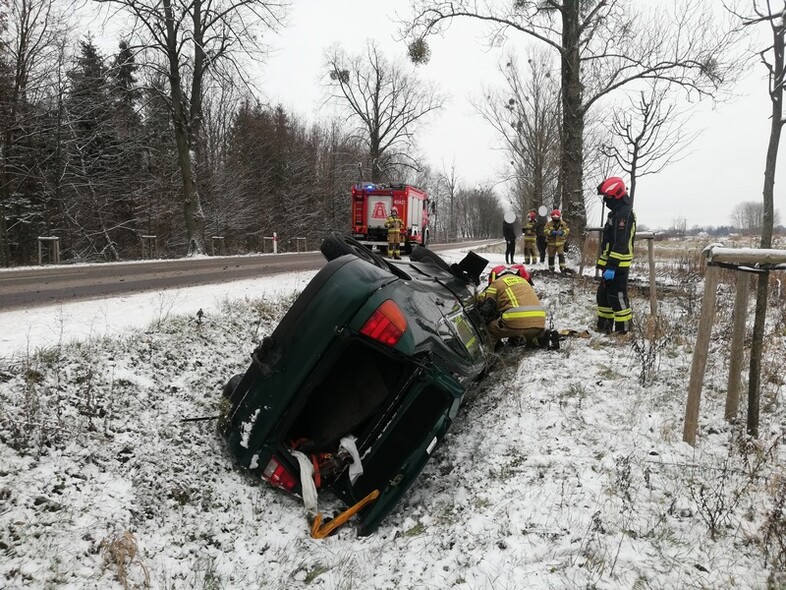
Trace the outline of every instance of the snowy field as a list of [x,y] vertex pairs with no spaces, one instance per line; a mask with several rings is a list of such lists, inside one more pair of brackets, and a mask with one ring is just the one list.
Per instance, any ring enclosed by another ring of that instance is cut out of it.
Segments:
[[[760,438],[752,441],[723,419],[734,289],[722,284],[702,402],[696,448],[682,442],[683,416],[702,286],[700,276],[687,272],[670,278],[659,298],[660,319],[647,322],[648,297],[636,291],[632,302],[638,325],[628,342],[597,334],[565,341],[560,351],[503,350],[494,372],[478,386],[417,482],[373,536],[358,537],[351,522],[326,540],[310,539],[302,502],[234,469],[210,421],[184,422],[183,418],[215,416],[221,387],[228,376],[246,370],[251,350],[274,326],[314,273],[0,314],[0,588],[65,589],[153,588],[158,589],[405,589],[658,588],[786,588],[786,464],[783,360],[786,356],[786,313],[782,299],[771,305],[762,382]],[[557,329],[585,330],[595,324],[594,282],[589,278],[553,276],[535,266],[535,286]],[[338,505],[328,496],[320,498],[320,508],[329,514]],[[482,254],[494,264],[505,262],[502,253]],[[443,255],[452,262],[464,256],[457,251]]]

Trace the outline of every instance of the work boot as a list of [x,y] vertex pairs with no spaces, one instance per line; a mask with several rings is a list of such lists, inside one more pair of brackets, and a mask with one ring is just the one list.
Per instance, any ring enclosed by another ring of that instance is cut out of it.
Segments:
[[550,348],[554,350],[560,350],[560,337],[559,332],[555,330],[551,330],[549,336]]
[[536,337],[535,342],[539,348],[548,349],[550,340],[550,330],[544,330],[541,334]]
[[597,325],[597,332],[608,334],[612,332],[614,326],[614,322],[612,319],[602,318],[598,318]]

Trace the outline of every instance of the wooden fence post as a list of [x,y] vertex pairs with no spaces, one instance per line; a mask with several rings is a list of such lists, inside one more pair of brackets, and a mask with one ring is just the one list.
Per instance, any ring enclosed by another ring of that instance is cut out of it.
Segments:
[[716,290],[719,271],[719,267],[707,264],[704,280],[704,293],[695,348],[693,357],[688,391],[688,395],[684,425],[683,440],[694,446],[697,428],[701,393],[706,366],[709,342],[716,303]]
[[656,281],[655,271],[654,252],[654,236],[648,240],[648,252],[649,274],[650,296],[650,301],[651,315],[656,316],[657,314],[657,304]]
[[744,272],[738,272],[736,279],[736,293],[733,320],[733,328],[730,352],[728,385],[725,409],[725,420],[730,421],[738,415],[739,394],[741,387],[741,376],[744,354],[743,349],[749,293],[749,274]]

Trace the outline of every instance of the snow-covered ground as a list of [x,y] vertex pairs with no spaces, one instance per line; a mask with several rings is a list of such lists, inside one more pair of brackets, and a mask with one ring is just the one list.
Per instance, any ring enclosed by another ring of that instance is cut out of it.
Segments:
[[[234,469],[215,433],[213,421],[181,422],[183,418],[213,416],[225,378],[245,369],[253,346],[272,329],[313,273],[0,314],[0,588],[222,588],[426,589],[635,588],[786,588],[786,494],[784,436],[786,414],[781,364],[786,352],[783,308],[773,307],[763,370],[760,437],[753,441],[723,420],[732,290],[723,288],[703,395],[696,448],[682,442],[682,427],[701,287],[691,276],[660,295],[660,320],[643,322],[628,342],[596,334],[567,340],[560,351],[504,350],[494,372],[482,382],[414,486],[371,537],[358,537],[350,523],[325,540],[310,539],[302,502]],[[590,329],[594,323],[594,281],[536,272],[536,287],[557,328]],[[648,297],[637,293],[632,304],[642,321],[648,312]],[[330,497],[319,497],[325,513],[338,507]],[[483,254],[494,264],[505,261],[501,253]],[[455,261],[461,252],[444,254]]]

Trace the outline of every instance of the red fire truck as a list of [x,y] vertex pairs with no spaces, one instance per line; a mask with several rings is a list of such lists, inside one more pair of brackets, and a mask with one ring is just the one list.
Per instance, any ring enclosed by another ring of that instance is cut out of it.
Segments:
[[399,217],[405,222],[405,229],[401,234],[404,252],[410,254],[413,245],[427,246],[429,239],[429,200],[427,194],[422,190],[412,186],[401,184],[384,185],[368,183],[352,185],[352,237],[370,246],[378,246],[381,251],[387,248],[387,231],[384,224],[393,205],[397,208]]

